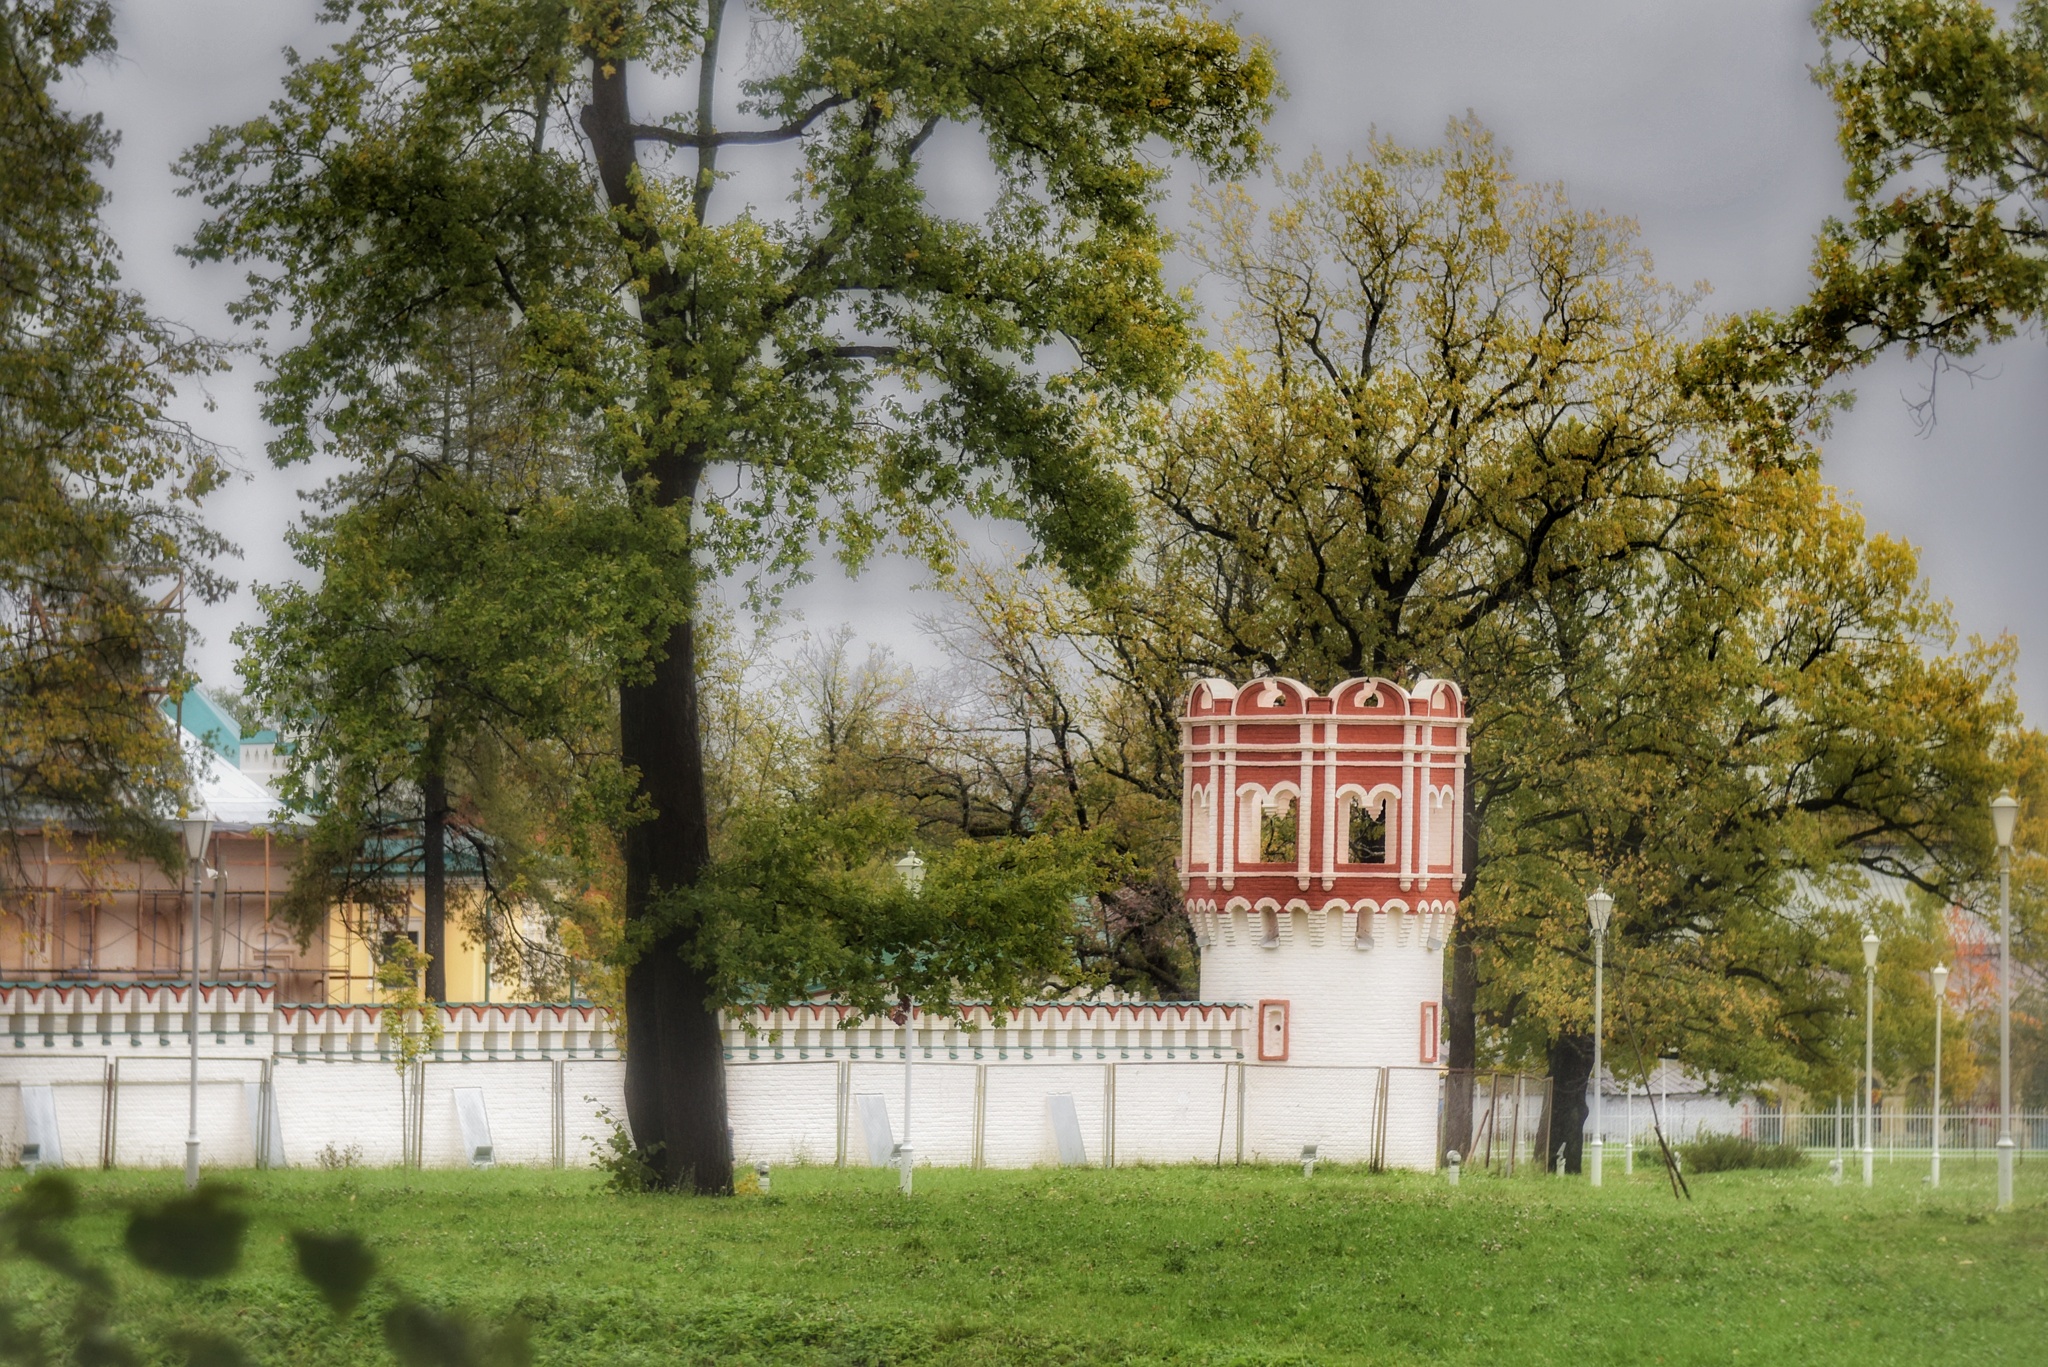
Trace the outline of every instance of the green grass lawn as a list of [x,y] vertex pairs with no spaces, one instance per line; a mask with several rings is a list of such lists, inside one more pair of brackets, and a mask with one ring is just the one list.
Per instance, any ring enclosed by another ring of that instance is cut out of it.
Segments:
[[[303,1366],[389,1362],[377,1323],[393,1292],[383,1283],[348,1321],[336,1321],[291,1270],[288,1227],[353,1228],[372,1240],[404,1294],[489,1317],[524,1316],[539,1363],[1814,1363],[2046,1363],[2048,1348],[2048,1171],[2023,1169],[2019,1210],[1991,1216],[1992,1168],[1953,1163],[1938,1194],[1920,1185],[1921,1164],[1880,1165],[1877,1190],[1829,1185],[1818,1162],[1800,1171],[1696,1176],[1689,1205],[1647,1174],[1593,1192],[1579,1179],[1469,1177],[1454,1191],[1439,1178],[1338,1169],[1194,1168],[996,1172],[920,1171],[915,1199],[900,1199],[890,1172],[792,1167],[774,1173],[772,1195],[719,1200],[606,1196],[586,1173],[319,1171],[234,1174],[255,1217],[240,1272],[192,1287],[123,1273],[122,1317],[147,1346],[181,1329],[229,1326],[258,1361]],[[79,1243],[110,1256],[130,1205],[178,1191],[176,1173],[85,1173]],[[46,1274],[7,1263],[7,1297],[34,1315],[57,1313]]]

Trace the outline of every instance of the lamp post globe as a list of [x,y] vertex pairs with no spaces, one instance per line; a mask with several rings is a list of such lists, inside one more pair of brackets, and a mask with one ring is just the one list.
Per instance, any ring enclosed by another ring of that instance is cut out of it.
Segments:
[[1996,842],[2001,849],[2011,848],[2020,803],[2010,791],[2002,791],[1990,804]]
[[1862,1163],[1864,1186],[1874,1186],[1874,991],[1879,939],[1874,930],[1867,929],[1861,940],[1866,972],[1866,1031],[1863,1088],[1863,1126]]
[[2011,993],[2010,876],[2013,837],[2020,803],[2008,790],[1991,801],[1990,808],[1999,855],[2000,915],[1999,926],[2000,965],[1999,978],[2000,1130],[1996,1145],[1998,1172],[1997,1209],[2009,1209],[2013,1203],[2014,1142],[2011,1123],[2010,1008]]
[[1593,1013],[1594,1055],[1592,1074],[1593,1111],[1589,1176],[1591,1186],[1603,1186],[1604,1133],[1603,1025],[1604,993],[1604,940],[1612,915],[1614,900],[1602,885],[1586,898],[1586,909],[1594,940],[1595,974]]
[[926,871],[926,863],[912,850],[894,864],[895,871],[904,888],[914,897],[920,894]]
[[199,1175],[200,1144],[197,1123],[199,1052],[201,940],[200,936],[201,884],[206,849],[211,836],[212,819],[204,808],[186,810],[179,823],[191,877],[192,893],[189,979],[187,1011],[189,1068],[188,1091],[188,1129],[185,1146],[185,1183],[188,1190],[196,1188]]
[[1942,1029],[1949,969],[1943,964],[1937,964],[1931,971],[1930,976],[1934,997],[1935,1027],[1931,1106],[1931,1148],[1930,1189],[1938,1189],[1940,1181],[1942,1114],[1941,1068],[1942,1060]]

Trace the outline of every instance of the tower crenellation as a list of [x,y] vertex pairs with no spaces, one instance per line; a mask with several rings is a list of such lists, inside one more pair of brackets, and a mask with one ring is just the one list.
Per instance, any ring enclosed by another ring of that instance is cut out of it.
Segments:
[[1456,684],[1425,678],[1409,688],[1383,678],[1350,679],[1324,694],[1290,678],[1261,678],[1239,685],[1212,678],[1194,686],[1181,721],[1184,785],[1181,875],[1186,905],[1201,954],[1201,996],[1256,1004],[1259,1061],[1361,1066],[1435,1065],[1443,982],[1442,951],[1454,923],[1465,871],[1463,820],[1468,718]]

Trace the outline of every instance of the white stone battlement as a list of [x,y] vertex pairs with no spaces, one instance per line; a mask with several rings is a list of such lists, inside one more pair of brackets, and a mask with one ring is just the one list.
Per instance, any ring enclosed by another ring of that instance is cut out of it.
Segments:
[[[187,1053],[190,985],[0,984],[0,1050],[87,1050],[149,1056]],[[281,1059],[337,1061],[393,1060],[392,1041],[383,1029],[386,1007],[373,1004],[293,1004],[276,1002],[274,987],[223,982],[200,986],[199,1041],[202,1054],[266,1054]],[[441,1037],[428,1056],[436,1060],[592,1058],[616,1057],[618,1049],[614,1024],[608,1011],[593,1005],[473,1003],[438,1006]]]
[[[946,1015],[915,1011],[912,1026],[919,1059],[958,1061],[1226,1061],[1244,1058],[1252,1016],[1250,1006],[1234,1003],[1192,1002],[1122,1003],[1034,1003],[1015,1011],[997,1012],[982,1004],[967,1004]],[[849,1007],[828,1002],[727,1013],[721,1022],[728,1060],[902,1059],[905,1045],[903,1025],[886,1018],[853,1018]]]

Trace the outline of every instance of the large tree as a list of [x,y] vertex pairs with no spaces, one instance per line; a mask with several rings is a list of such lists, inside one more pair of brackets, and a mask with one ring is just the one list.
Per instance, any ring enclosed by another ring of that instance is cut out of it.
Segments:
[[[435,310],[514,308],[534,359],[599,420],[635,507],[669,531],[668,592],[686,611],[651,639],[645,667],[620,676],[621,749],[651,813],[626,836],[626,916],[651,928],[626,978],[628,1119],[670,1182],[727,1190],[731,1158],[713,983],[685,928],[652,919],[699,878],[709,855],[693,635],[698,576],[707,569],[797,570],[823,535],[856,561],[892,530],[935,554],[948,549],[947,508],[1016,518],[1081,582],[1112,571],[1132,535],[1130,501],[1109,460],[1133,400],[1165,396],[1183,377],[1190,348],[1185,307],[1161,286],[1154,200],[1172,153],[1219,171],[1247,165],[1274,81],[1268,56],[1192,3],[1019,0],[993,5],[761,0],[742,31],[724,0],[335,3],[326,15],[345,29],[329,53],[293,64],[268,115],[216,133],[186,161],[194,184],[216,210],[196,253],[253,263],[243,317],[290,320],[299,337],[278,354],[266,395],[283,461],[312,453],[410,352]],[[987,185],[980,209],[948,213],[927,194],[936,180],[964,174]],[[748,186],[779,186],[788,198],[772,212]]]
[[[1219,200],[1204,252],[1236,297],[1231,353],[1146,452],[1140,469],[1152,516],[1132,573],[1099,593],[1098,641],[1164,748],[1188,681],[1201,674],[1291,674],[1323,687],[1359,674],[1455,677],[1473,705],[1467,891],[1452,948],[1449,1064],[1474,1067],[1487,1021],[1549,1066],[1575,1165],[1578,1110],[1591,1060],[1581,899],[1597,878],[1621,894],[1616,961],[1639,957],[1643,1030],[1732,1081],[1794,1072],[1820,1061],[1843,1002],[1818,952],[1841,927],[1783,915],[1797,870],[1818,877],[1854,861],[1941,884],[1951,811],[1985,797],[1997,727],[2010,716],[1996,657],[1930,661],[1947,628],[1900,548],[1872,544],[1818,486],[1796,438],[1689,386],[1698,336],[1681,296],[1656,283],[1626,223],[1572,210],[1557,191],[1519,183],[1482,129],[1460,124],[1439,150],[1377,144],[1368,159],[1289,176],[1270,215],[1236,191]],[[1451,1145],[1468,1119],[1452,1090]]]
[[98,177],[118,139],[98,115],[69,112],[57,98],[65,73],[114,51],[111,5],[12,0],[0,5],[0,843],[11,857],[16,836],[47,821],[72,820],[171,862],[176,856],[164,822],[184,797],[185,763],[155,704],[180,682],[184,632],[179,591],[214,599],[226,588],[207,562],[222,544],[195,521],[195,503],[223,473],[216,452],[168,414],[178,378],[210,365],[213,350],[149,315],[141,298],[120,285],[117,254],[98,217],[106,195]]
[[502,316],[448,315],[382,396],[380,414],[362,414],[338,443],[349,464],[315,494],[316,507],[287,536],[312,581],[259,588],[264,620],[237,633],[252,698],[289,734],[293,748],[284,793],[310,822],[282,913],[303,939],[321,930],[336,907],[374,952],[403,929],[415,880],[420,886],[425,999],[446,1001],[449,859],[472,889],[470,926],[529,982],[560,980],[542,956],[520,954],[527,911],[579,888],[561,859],[591,848],[591,828],[623,815],[611,719],[612,685],[622,661],[639,653],[652,623],[671,621],[658,568],[634,550],[638,530],[624,496],[584,446],[590,432],[567,418],[544,383],[522,371]]

